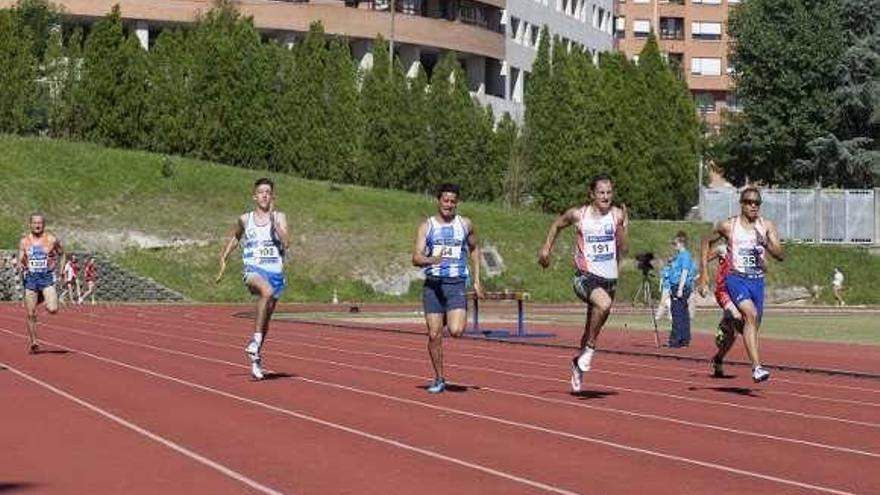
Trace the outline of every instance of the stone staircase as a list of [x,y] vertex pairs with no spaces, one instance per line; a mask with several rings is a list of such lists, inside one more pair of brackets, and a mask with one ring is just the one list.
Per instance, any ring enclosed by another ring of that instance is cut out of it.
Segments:
[[[97,283],[95,299],[102,301],[144,302],[177,302],[182,301],[186,298],[179,293],[161,285],[150,278],[137,276],[126,271],[108,259],[100,255],[94,254],[97,268]],[[20,300],[23,292],[21,282],[16,280],[13,266],[10,262],[14,257],[16,252],[7,250],[0,250],[0,301],[7,300]],[[89,253],[79,252],[73,252],[81,268]],[[85,291],[85,281],[80,279],[81,287]]]

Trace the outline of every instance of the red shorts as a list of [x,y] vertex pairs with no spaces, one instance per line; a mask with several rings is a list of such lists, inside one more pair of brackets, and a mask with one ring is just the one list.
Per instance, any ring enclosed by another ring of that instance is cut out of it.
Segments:
[[733,304],[732,300],[729,295],[726,286],[726,284],[723,277],[719,280],[716,280],[716,285],[714,293],[715,297],[717,303],[721,309],[726,309],[727,305]]

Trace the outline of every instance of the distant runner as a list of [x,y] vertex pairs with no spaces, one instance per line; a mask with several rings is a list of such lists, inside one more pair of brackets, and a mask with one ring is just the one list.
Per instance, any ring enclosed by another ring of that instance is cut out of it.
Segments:
[[274,184],[271,179],[261,178],[255,182],[253,197],[256,209],[240,216],[233,227],[232,234],[220,256],[220,269],[215,282],[222,280],[226,267],[226,260],[231,252],[243,237],[244,282],[250,292],[257,296],[256,306],[255,331],[245,350],[251,362],[251,375],[258,380],[264,379],[261,363],[261,349],[269,329],[269,324],[277,302],[286,287],[286,281],[283,273],[285,256],[290,244],[290,239],[286,214],[274,210]]
[[27,318],[26,326],[29,339],[29,352],[33,354],[39,350],[39,344],[37,330],[37,307],[41,301],[45,301],[45,307],[49,313],[54,314],[58,311],[58,298],[55,285],[56,281],[56,276],[55,272],[58,258],[63,255],[62,245],[55,235],[45,231],[45,215],[35,212],[30,215],[29,220],[30,232],[22,237],[19,244],[17,271],[22,274],[25,294],[25,303]]

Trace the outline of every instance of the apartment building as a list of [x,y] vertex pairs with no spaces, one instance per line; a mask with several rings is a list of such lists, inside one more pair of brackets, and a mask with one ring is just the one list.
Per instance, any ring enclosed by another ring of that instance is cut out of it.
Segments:
[[700,114],[709,128],[717,130],[721,122],[721,112],[726,109],[736,111],[737,106],[731,75],[734,69],[729,60],[730,41],[726,27],[729,11],[738,4],[740,0],[615,0],[615,46],[630,58],[635,58],[642,49],[650,32],[655,32],[661,50],[669,60],[679,65],[685,76]]
[[[507,111],[520,121],[523,115],[522,99],[528,73],[535,57],[540,29],[544,24],[571,44],[584,47],[594,53],[613,49],[613,0],[242,0],[235,3],[243,15],[252,17],[259,30],[288,44],[295,44],[307,31],[312,22],[320,20],[328,34],[344,36],[350,40],[352,53],[364,67],[371,64],[371,45],[379,35],[394,42],[395,54],[401,59],[408,74],[414,75],[419,65],[429,73],[446,51],[455,51],[466,74],[469,88],[480,101],[493,106],[496,116]],[[119,4],[123,20],[135,33],[145,49],[149,49],[163,28],[191,24],[198,13],[210,10],[213,0],[52,0],[70,18],[87,25],[106,15],[115,4]],[[0,8],[13,6],[17,0],[0,0]]]

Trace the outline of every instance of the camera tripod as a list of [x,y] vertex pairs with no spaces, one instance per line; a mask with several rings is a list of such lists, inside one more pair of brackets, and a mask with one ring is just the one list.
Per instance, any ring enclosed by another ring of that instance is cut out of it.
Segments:
[[658,349],[661,345],[660,338],[656,315],[655,301],[653,295],[651,273],[644,270],[641,284],[633,296],[632,300],[634,306],[638,304],[643,304],[649,309],[654,332],[655,344]]

